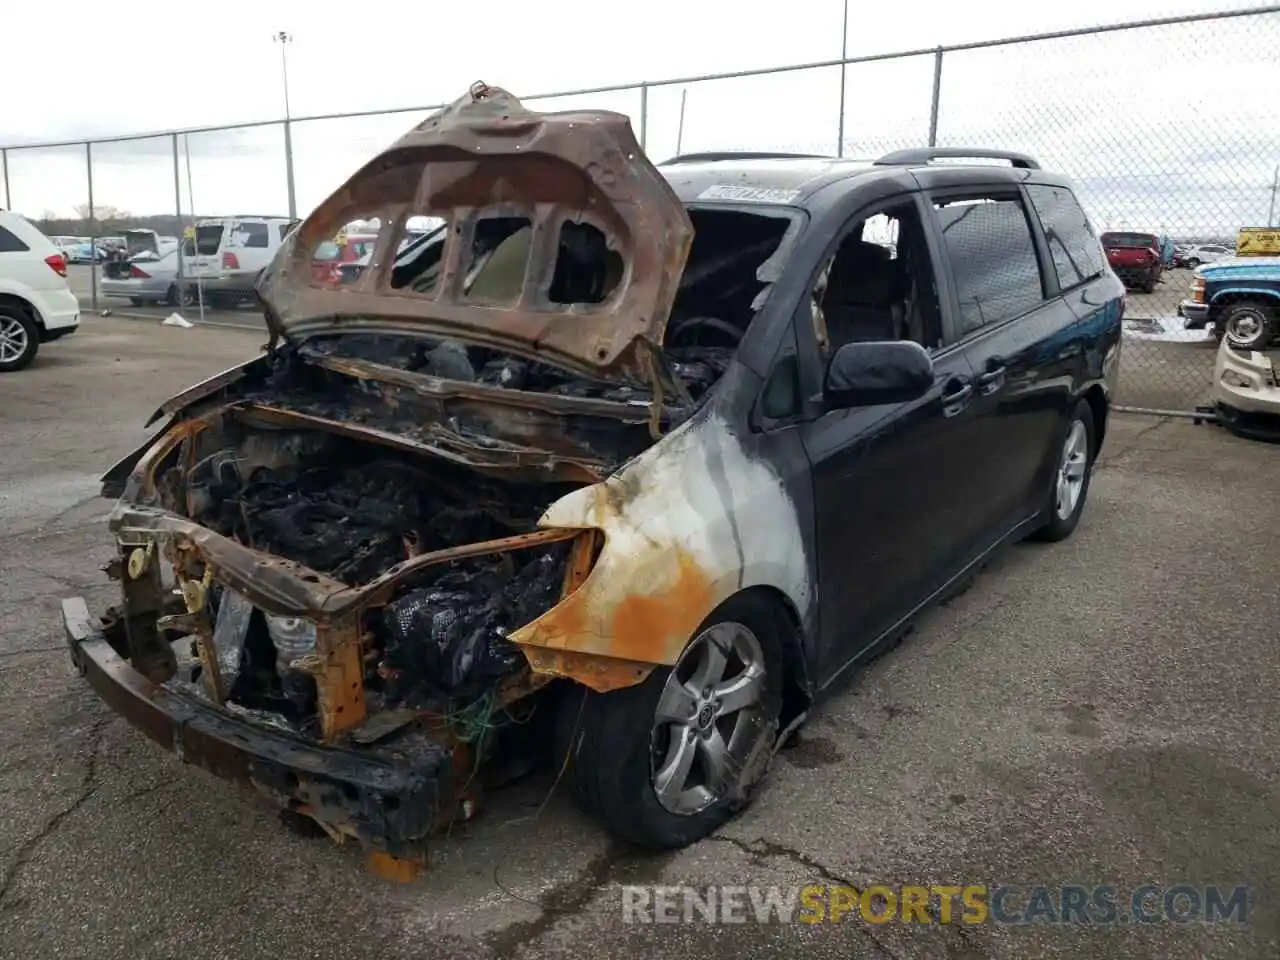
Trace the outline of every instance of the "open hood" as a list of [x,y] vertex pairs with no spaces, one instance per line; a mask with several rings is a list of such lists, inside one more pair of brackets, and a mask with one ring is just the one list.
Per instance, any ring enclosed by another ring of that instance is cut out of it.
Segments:
[[[625,115],[606,111],[539,113],[527,109],[507,91],[476,84],[467,95],[425,120],[364,166],[323,203],[289,237],[257,285],[274,335],[294,340],[326,332],[414,333],[463,340],[550,362],[586,376],[647,382],[662,378],[660,344],[693,237],[691,220],[669,185],[643,154]],[[313,251],[352,221],[376,219],[381,226],[372,260],[354,284],[335,286],[313,277]],[[410,217],[442,217],[449,227],[428,244],[413,243],[398,252]]]

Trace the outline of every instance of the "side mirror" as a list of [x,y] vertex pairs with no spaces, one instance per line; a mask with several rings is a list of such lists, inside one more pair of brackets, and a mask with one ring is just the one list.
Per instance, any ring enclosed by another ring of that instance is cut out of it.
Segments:
[[931,356],[921,345],[912,341],[849,342],[838,348],[828,364],[824,384],[824,407],[829,410],[907,402],[924,396],[934,384],[935,376]]

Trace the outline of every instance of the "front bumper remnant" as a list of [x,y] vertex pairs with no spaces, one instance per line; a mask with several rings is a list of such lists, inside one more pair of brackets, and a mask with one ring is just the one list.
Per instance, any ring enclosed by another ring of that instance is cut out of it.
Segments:
[[1204,327],[1209,321],[1209,305],[1190,300],[1184,300],[1179,304],[1178,312],[1187,322],[1187,329],[1195,329]]
[[285,732],[255,725],[193,694],[152,683],[116,653],[90,616],[84,600],[74,597],[61,602],[64,627],[73,665],[112,709],[183,761],[250,787],[289,810],[314,818],[333,834],[355,838],[375,856],[400,858],[413,863],[425,863],[427,837],[436,830],[453,794],[452,758],[444,748],[432,747],[415,755],[413,764],[312,742]]

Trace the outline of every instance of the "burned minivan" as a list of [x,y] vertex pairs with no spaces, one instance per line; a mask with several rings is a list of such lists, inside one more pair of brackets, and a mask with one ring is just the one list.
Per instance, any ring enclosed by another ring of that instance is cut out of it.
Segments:
[[[167,401],[158,434],[104,476],[118,552],[106,572],[122,586],[123,602],[97,617],[75,598],[63,610],[73,663],[111,706],[182,759],[249,786],[400,869],[424,862],[430,834],[476,812],[480,788],[551,756],[581,804],[623,839],[653,847],[681,846],[706,835],[749,800],[777,747],[821,689],[887,642],[1002,542],[1035,531],[1053,540],[1070,534],[1082,510],[1115,372],[1123,288],[1105,268],[1081,281],[1097,296],[1068,300],[1053,261],[1032,261],[1038,291],[997,372],[977,362],[947,243],[928,195],[929,156],[891,157],[874,166],[820,158],[703,155],[652,166],[623,116],[603,111],[536,114],[503,90],[478,85],[367,163],[289,236],[257,285],[271,338],[262,354]],[[367,265],[334,284],[310,270],[314,250],[354,220],[378,226]],[[1016,157],[1013,170],[973,167],[993,198],[971,218],[984,230],[1019,229],[1002,204],[1036,211]],[[1027,245],[1045,243],[1038,219],[1021,219]],[[424,234],[409,227],[424,217],[443,225]]]

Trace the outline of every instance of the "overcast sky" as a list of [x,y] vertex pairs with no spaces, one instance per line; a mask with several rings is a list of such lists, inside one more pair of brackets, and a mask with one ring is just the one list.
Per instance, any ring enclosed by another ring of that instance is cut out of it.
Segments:
[[[38,4],[7,4],[2,25],[7,74],[33,77],[28,94],[0,97],[0,145],[280,118],[284,112],[280,51],[272,32],[289,30],[289,103],[293,116],[434,104],[454,99],[479,78],[527,98],[535,93],[836,58],[841,52],[841,0],[794,0],[765,12],[722,0],[648,0],[641,16],[604,16],[598,1],[437,5],[397,0],[358,5],[279,0],[236,8],[236,15],[144,15],[86,0],[59,0],[56,18]],[[1265,222],[1273,169],[1280,156],[1280,13],[1262,17],[947,55],[944,62],[939,141],[1026,149],[1082,180],[1094,217],[1107,226],[1234,230],[1241,220]],[[839,70],[835,69],[651,89],[646,127],[648,152],[658,160],[676,151],[682,91],[687,93],[682,149],[745,148],[834,152],[839,110]],[[1098,0],[1043,5],[921,0],[909,5],[851,4],[847,51],[853,56],[1239,6],[1229,0],[1177,0],[1137,7]],[[278,126],[191,136],[181,144],[182,206],[206,214],[286,210],[283,136]],[[845,153],[864,156],[927,140],[933,62],[930,56],[848,68]],[[421,118],[419,113],[293,124],[298,211],[305,214],[367,158]],[[140,214],[174,211],[172,141],[165,139],[94,145],[94,200]],[[11,207],[29,215],[67,214],[88,195],[82,147],[8,151]],[[537,109],[597,107],[626,112],[640,131],[640,95],[630,92],[529,103]]]

